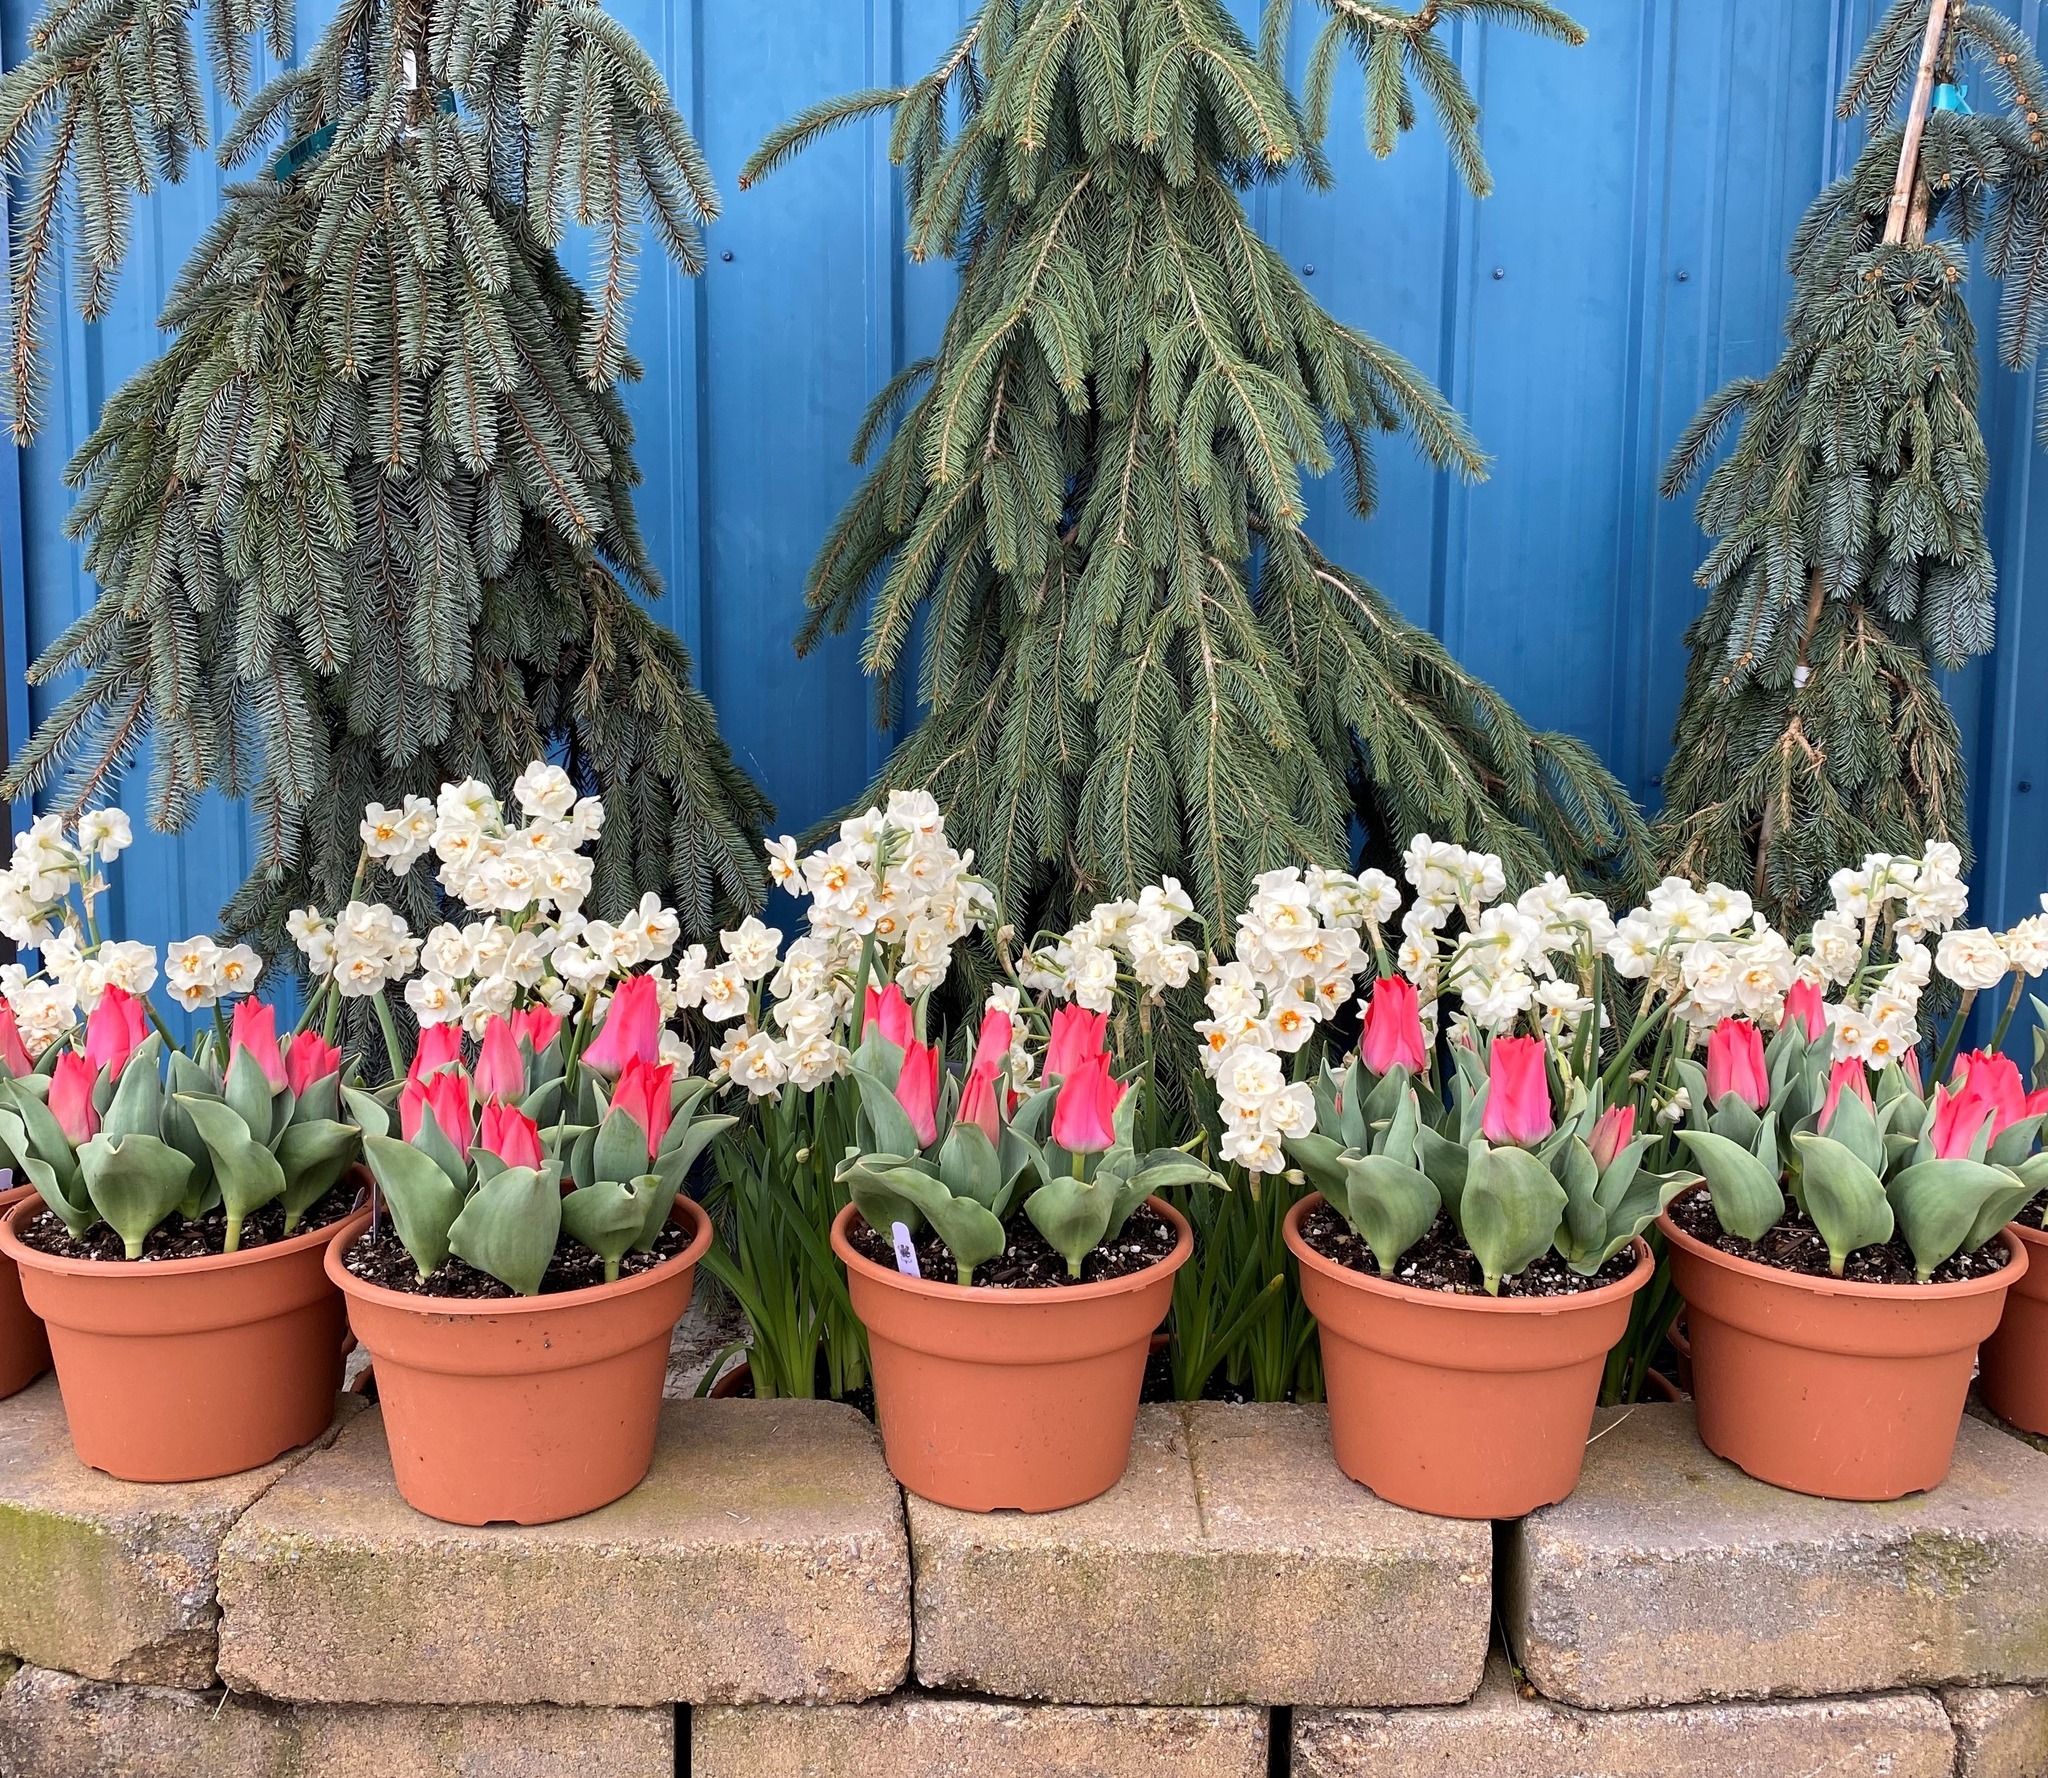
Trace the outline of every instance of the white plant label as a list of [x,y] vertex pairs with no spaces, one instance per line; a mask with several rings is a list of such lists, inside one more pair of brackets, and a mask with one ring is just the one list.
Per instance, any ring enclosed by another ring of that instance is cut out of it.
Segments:
[[913,1278],[921,1277],[918,1260],[910,1232],[906,1224],[897,1220],[892,1225],[892,1230],[896,1263],[900,1273]]

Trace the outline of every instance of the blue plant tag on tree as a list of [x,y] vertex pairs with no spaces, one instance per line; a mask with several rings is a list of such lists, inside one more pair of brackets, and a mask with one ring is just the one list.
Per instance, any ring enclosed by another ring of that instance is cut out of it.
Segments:
[[1936,87],[1932,105],[1935,110],[1959,113],[1965,115],[1974,115],[1967,101],[1967,86],[1944,82]]
[[904,1222],[897,1221],[892,1224],[894,1250],[897,1268],[901,1274],[914,1278],[921,1277],[917,1256],[910,1232]]

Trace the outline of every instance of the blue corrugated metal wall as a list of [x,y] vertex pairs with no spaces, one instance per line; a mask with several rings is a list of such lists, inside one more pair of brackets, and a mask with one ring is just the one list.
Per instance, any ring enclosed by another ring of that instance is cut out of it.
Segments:
[[[1434,372],[1495,458],[1491,480],[1467,489],[1390,450],[1382,516],[1363,526],[1327,490],[1315,509],[1319,537],[1511,695],[1533,720],[1586,736],[1644,799],[1654,799],[1678,692],[1701,543],[1687,508],[1657,501],[1655,477],[1669,443],[1712,387],[1774,360],[1788,287],[1783,256],[1802,209],[1856,148],[1830,106],[1879,0],[1576,0],[1592,42],[1577,51],[1483,28],[1457,45],[1481,100],[1498,192],[1482,205],[1465,196],[1425,123],[1387,164],[1364,152],[1352,89],[1334,143],[1337,190],[1261,192],[1257,219],[1337,315],[1382,337]],[[636,316],[643,526],[668,582],[661,612],[689,644],[733,746],[796,828],[857,791],[886,750],[848,637],[800,663],[790,651],[806,565],[856,476],[845,453],[868,395],[936,336],[952,292],[947,267],[911,268],[901,254],[902,211],[878,130],[845,133],[750,193],[736,190],[737,167],[770,126],[811,100],[921,72],[957,33],[967,0],[613,0],[658,58],[716,169],[728,204],[701,281],[649,265]],[[145,207],[115,314],[92,328],[70,319],[57,337],[52,423],[35,448],[0,461],[0,608],[14,736],[32,715],[18,693],[23,662],[88,604],[92,592],[63,533],[62,467],[110,390],[156,349],[155,314],[181,258],[218,201],[219,179],[206,173]],[[1980,878],[1990,917],[2016,918],[2048,880],[2048,703],[2025,694],[2032,548],[2048,519],[2032,500],[2031,383],[1991,367],[1984,416],[1997,474],[1992,513],[2003,583],[1999,653],[1950,687],[1972,747]],[[204,926],[248,865],[249,843],[233,807],[215,806],[185,836],[140,844],[124,875],[129,929],[157,939]],[[32,0],[0,0],[0,47],[18,54]],[[2002,0],[2038,38],[2043,0]]]

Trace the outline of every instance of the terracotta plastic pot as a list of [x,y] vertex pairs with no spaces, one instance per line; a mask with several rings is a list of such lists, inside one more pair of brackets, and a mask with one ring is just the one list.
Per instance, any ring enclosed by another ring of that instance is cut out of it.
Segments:
[[1948,1473],[1978,1346],[1996,1327],[2009,1290],[2027,1271],[2026,1249],[2007,1231],[2010,1262],[1995,1274],[1954,1284],[1897,1286],[1812,1277],[1731,1257],[1683,1232],[1666,1215],[1659,1223],[1670,1245],[1674,1279],[1686,1304],[1699,1435],[1708,1448],[1761,1480],[1808,1495],[1847,1500],[1884,1500],[1935,1487]]
[[1641,1240],[1635,1270],[1618,1282],[1572,1296],[1535,1298],[1468,1296],[1423,1290],[1353,1271],[1315,1252],[1301,1236],[1301,1220],[1324,1199],[1313,1192],[1294,1206],[1284,1224],[1284,1238],[1299,1263],[1304,1297],[1318,1323],[1334,1455],[1340,1469],[1384,1499],[1414,1510],[1463,1519],[1513,1518],[1565,1498],[1577,1484],[1607,1355],[1626,1330],[1632,1296],[1653,1278],[1656,1263]]
[[411,1506],[437,1519],[465,1525],[548,1523],[580,1515],[619,1499],[640,1483],[652,1461],[671,1334],[689,1305],[697,1263],[714,1238],[710,1219],[693,1201],[677,1198],[671,1220],[691,1233],[684,1251],[642,1273],[588,1289],[534,1297],[472,1301],[417,1296],[368,1283],[349,1272],[342,1257],[368,1225],[367,1212],[334,1233],[326,1253],[327,1274],[346,1296],[349,1324],[371,1356],[398,1490]]
[[908,1277],[869,1261],[851,1246],[846,1233],[857,1210],[846,1206],[832,1224],[832,1246],[848,1269],[853,1308],[867,1329],[877,1413],[889,1469],[907,1489],[940,1504],[977,1512],[1011,1508],[1037,1513],[1075,1505],[1104,1493],[1119,1480],[1127,1464],[1151,1338],[1170,1308],[1173,1276],[1193,1252],[1193,1234],[1181,1214],[1156,1198],[1148,1201],[1178,1232],[1170,1255],[1130,1277],[1060,1288],[1003,1291]]
[[0,1220],[0,1254],[18,1266],[25,1302],[45,1323],[74,1448],[82,1463],[128,1481],[167,1482],[207,1479],[254,1468],[321,1435],[332,1419],[342,1375],[346,1326],[341,1300],[328,1281],[321,1261],[334,1230],[327,1226],[238,1254],[129,1263],[55,1257],[26,1246],[18,1233],[43,1208],[39,1201],[18,1204]]
[[1981,1392],[1992,1411],[2011,1424],[2037,1434],[2048,1434],[2048,1234],[2020,1223],[2008,1224],[2007,1235],[2017,1239],[2029,1259],[2025,1272],[2011,1284],[1997,1330],[1986,1340],[1979,1355]]
[[[51,1356],[46,1331],[40,1319],[29,1309],[23,1297],[18,1268],[12,1259],[0,1253],[0,1400],[19,1392],[51,1366]],[[0,1218],[22,1203],[40,1199],[33,1186],[0,1191]]]

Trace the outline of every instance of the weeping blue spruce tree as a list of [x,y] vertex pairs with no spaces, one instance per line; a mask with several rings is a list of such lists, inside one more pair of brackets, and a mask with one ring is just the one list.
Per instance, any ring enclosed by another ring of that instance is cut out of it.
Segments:
[[[648,231],[686,274],[701,268],[700,226],[718,210],[710,173],[650,58],[621,25],[586,0],[345,0],[307,55],[249,100],[219,149],[223,165],[251,168],[185,266],[163,310],[168,349],[116,392],[67,473],[79,496],[69,524],[102,595],[34,666],[35,682],[82,675],[13,762],[1,795],[55,790],[67,804],[91,802],[151,743],[150,819],[181,827],[208,786],[251,799],[260,862],[223,918],[278,945],[290,906],[344,900],[357,865],[361,806],[476,774],[506,790],[525,761],[554,755],[608,804],[590,912],[612,912],[659,888],[700,936],[759,899],[764,798],[729,757],[679,641],[641,607],[659,584],[634,520],[632,432],[618,388],[637,372],[625,340],[640,237]],[[49,321],[68,231],[84,313],[104,314],[126,249],[135,195],[181,176],[206,137],[190,0],[50,0],[24,61],[0,81],[0,155],[28,171],[14,232],[10,382],[16,438],[36,428],[38,333]],[[207,22],[215,75],[241,104],[259,28],[282,63],[291,44],[290,7],[216,0]],[[431,913],[429,872],[372,884],[420,925]],[[587,291],[556,254],[572,220],[596,242]]]
[[1977,336],[1966,301],[1969,243],[1982,239],[1987,270],[2002,281],[1999,353],[2016,370],[2033,362],[2048,331],[2048,82],[2027,36],[1991,6],[1952,0],[1896,0],[1863,50],[1840,100],[1840,115],[1866,117],[1870,137],[1853,169],[1814,201],[1791,247],[1792,297],[1784,356],[1766,377],[1738,379],[1714,395],[1677,444],[1663,486],[1673,495],[1700,476],[1732,421],[1742,420],[1736,444],[1707,478],[1696,510],[1716,545],[1697,573],[1708,602],[1687,636],[1691,657],[1657,840],[1669,869],[1749,887],[1783,930],[1799,932],[1827,905],[1829,873],[1875,849],[1915,856],[1929,838],[1969,844],[1961,738],[1935,676],[1993,648],[1996,576],[1984,525],[1989,462],[1978,420]]
[[1210,920],[1227,922],[1258,872],[1292,861],[1344,861],[1354,818],[1382,845],[1423,829],[1498,851],[1518,878],[1561,867],[1583,882],[1633,872],[1647,836],[1617,783],[1571,738],[1531,732],[1506,702],[1305,535],[1302,478],[1340,468],[1353,510],[1374,511],[1376,434],[1404,432],[1433,463],[1476,478],[1484,459],[1455,413],[1414,366],[1323,311],[1247,219],[1246,192],[1292,174],[1327,183],[1321,143],[1337,65],[1348,53],[1364,66],[1368,138],[1388,153],[1426,95],[1469,187],[1487,190],[1474,103],[1439,33],[1460,16],[1523,25],[1574,43],[1578,27],[1538,0],[1432,0],[1419,8],[1328,0],[1298,104],[1283,77],[1290,7],[1275,0],[1256,50],[1219,0],[984,0],[943,62],[915,84],[821,103],[773,134],[741,175],[749,185],[838,125],[893,113],[892,157],[902,169],[912,258],[955,261],[960,293],[935,354],[911,365],[878,396],[854,448],[875,464],[825,542],[810,575],[804,647],[866,613],[865,663],[887,707],[913,683],[929,713],[887,764],[880,785],[928,785],[1021,930],[1061,926],[1096,900],[1178,873]]

